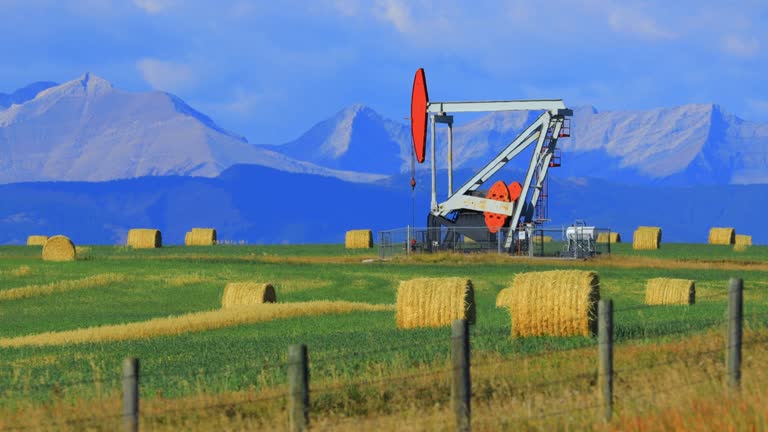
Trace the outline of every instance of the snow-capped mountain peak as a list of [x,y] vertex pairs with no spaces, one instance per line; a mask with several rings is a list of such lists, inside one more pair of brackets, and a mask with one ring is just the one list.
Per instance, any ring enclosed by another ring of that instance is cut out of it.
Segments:
[[234,164],[258,164],[285,171],[308,173],[337,177],[352,181],[372,181],[382,176],[333,170],[289,157],[266,148],[248,144],[246,140],[219,127],[212,119],[196,110],[174,95],[162,92],[132,93],[116,89],[106,80],[87,72],[77,79],[39,91],[34,98],[0,112],[0,183],[27,181],[72,180],[100,181],[154,175],[215,176]]
[[[563,153],[563,166],[552,174],[580,177],[588,176],[633,183],[664,181],[679,184],[768,183],[768,124],[750,122],[729,114],[716,104],[690,104],[681,106],[639,111],[600,111],[592,106],[575,106],[571,125],[571,137],[559,141],[558,145]],[[365,106],[353,105],[315,126],[297,140],[276,148],[295,157],[340,169],[365,167],[384,174],[409,170],[411,149],[410,132],[406,124],[386,119]],[[497,112],[467,120],[455,114],[453,168],[476,168],[488,162],[538,116],[540,112]],[[446,168],[445,130],[438,128],[438,167]]]

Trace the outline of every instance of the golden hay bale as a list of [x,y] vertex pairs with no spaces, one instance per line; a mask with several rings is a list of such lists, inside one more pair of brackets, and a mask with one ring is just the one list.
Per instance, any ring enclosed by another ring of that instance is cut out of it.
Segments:
[[162,236],[160,231],[156,229],[131,229],[128,234],[127,245],[133,248],[158,248],[162,247]]
[[651,227],[641,226],[633,233],[633,249],[638,250],[651,250],[660,248],[662,236],[662,231],[660,227]]
[[26,245],[29,246],[43,246],[48,239],[48,236],[38,235],[30,235],[27,239]]
[[752,244],[752,236],[750,235],[735,235],[735,245],[751,246]]
[[550,236],[533,236],[533,239],[534,243],[549,243],[553,241],[553,238]]
[[733,247],[734,252],[745,252],[748,250],[749,246],[750,245],[740,244],[735,244]]
[[512,336],[571,336],[578,335],[587,336],[595,334],[597,329],[597,303],[600,297],[599,288],[599,276],[595,272],[575,270],[556,270],[550,271],[521,273],[517,274],[511,286],[502,290],[497,297],[496,306],[508,308],[512,321]]
[[368,249],[373,248],[373,237],[372,230],[351,230],[346,232],[345,237],[345,248],[350,249]]
[[239,306],[269,303],[276,303],[276,295],[274,287],[270,284],[247,282],[232,282],[226,284],[222,299],[222,308],[227,308]]
[[215,228],[193,228],[191,231],[186,233],[185,238],[185,245],[190,246],[206,246],[215,245],[217,240],[217,234]]
[[684,305],[691,305],[695,303],[695,280],[662,278],[654,278],[647,281],[645,296],[645,303],[649,305],[667,305],[671,304]]
[[396,311],[396,323],[399,328],[431,327],[450,326],[454,320],[465,319],[471,324],[475,324],[476,314],[473,286],[471,280],[455,277],[457,278],[419,278],[400,282],[397,292]]
[[714,227],[710,229],[708,239],[708,244],[712,244],[727,245],[735,243],[735,236],[736,236],[734,228],[724,228]]
[[42,249],[42,259],[45,261],[74,261],[76,257],[76,251],[75,246],[69,238],[61,235],[56,235],[48,239]]
[[617,232],[599,232],[597,239],[597,243],[621,243],[621,235]]

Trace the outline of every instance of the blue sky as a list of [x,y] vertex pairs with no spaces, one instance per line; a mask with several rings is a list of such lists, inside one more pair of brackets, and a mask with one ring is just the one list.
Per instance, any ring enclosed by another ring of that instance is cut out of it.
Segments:
[[2,19],[0,53],[0,92],[8,92],[36,80],[64,82],[90,70],[128,91],[166,90],[178,95],[225,127],[244,135],[253,143],[275,144],[290,141],[313,124],[354,103],[365,103],[389,118],[407,117],[411,82],[415,68],[425,67],[432,100],[562,98],[571,106],[591,104],[601,110],[642,109],[691,103],[717,103],[745,119],[768,121],[768,30],[768,1],[741,0],[738,7],[717,1],[668,1],[549,0],[546,4],[531,1],[389,0],[246,1],[240,0],[0,0]]

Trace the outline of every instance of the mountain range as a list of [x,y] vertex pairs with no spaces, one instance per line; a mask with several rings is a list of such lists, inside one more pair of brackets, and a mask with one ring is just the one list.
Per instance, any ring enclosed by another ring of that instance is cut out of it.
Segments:
[[[342,231],[356,227],[390,228],[411,223],[422,226],[427,212],[429,161],[416,167],[415,222],[409,218],[411,143],[409,125],[385,117],[365,105],[349,106],[282,145],[257,145],[225,129],[172,94],[162,92],[132,93],[119,90],[103,79],[88,73],[62,84],[39,82],[0,97],[0,243],[21,243],[28,233],[74,232],[80,242],[120,242],[130,226],[159,226],[174,241],[190,225],[214,225],[225,238],[269,242],[339,241]],[[742,120],[713,103],[640,111],[600,111],[590,106],[574,107],[570,137],[559,140],[563,166],[551,171],[551,214],[556,224],[570,224],[575,217],[626,232],[634,225],[655,224],[665,226],[665,237],[682,241],[702,241],[702,230],[720,223],[768,240],[768,230],[737,209],[759,209],[768,198],[768,124]],[[538,112],[502,112],[456,120],[453,157],[458,184],[495,155],[538,116]],[[528,159],[519,157],[498,175],[506,181],[520,180]],[[442,126],[437,137],[440,187],[445,184],[446,136]]]
[[[48,82],[35,83],[9,94],[0,94],[0,184],[27,181],[99,181],[155,175],[181,175],[213,177],[234,164],[255,164],[289,172],[318,174],[359,182],[379,182],[386,176],[410,170],[411,142],[408,124],[385,118],[370,107],[355,104],[320,122],[290,142],[279,145],[253,145],[241,136],[225,130],[177,97],[165,92],[133,93],[121,91],[102,78],[88,73],[61,85]],[[672,185],[768,183],[768,124],[747,121],[726,112],[718,104],[688,105],[644,111],[600,111],[590,106],[574,107],[570,138],[559,140],[564,160],[558,175],[599,178],[631,184],[658,183]],[[536,112],[497,112],[463,122],[458,114],[454,131],[454,168],[476,169],[486,163],[540,114]],[[446,168],[445,128],[438,129],[438,168]]]
[[[32,181],[99,181],[155,175],[215,176],[236,163],[246,163],[272,167],[287,172],[313,173],[341,178],[350,181],[377,181],[381,176],[328,169],[311,163],[290,158],[268,147],[250,145],[246,139],[221,128],[207,116],[193,109],[178,97],[164,92],[131,93],[118,90],[102,78],[86,73],[77,79],[60,85],[31,86],[13,93],[9,98],[18,101],[0,112],[0,183]],[[39,92],[30,98],[33,91],[41,88]]]
[[[425,226],[429,202],[429,186],[420,179],[412,201],[407,174],[393,177],[391,184],[351,183],[333,177],[280,171],[256,165],[234,165],[215,178],[180,176],[145,177],[105,182],[62,182],[0,184],[0,244],[23,244],[29,234],[66,234],[77,244],[124,244],[129,228],[152,227],[162,230],[164,244],[182,244],[185,232],[195,226],[214,226],[221,240],[246,241],[251,244],[308,243],[342,243],[346,229],[372,229],[375,233],[408,225]],[[660,188],[654,185],[623,185],[601,180],[576,181],[554,177],[550,183],[550,213],[555,227],[572,224],[575,219],[584,219],[589,224],[619,232],[627,240],[638,225],[662,226],[664,242],[705,242],[711,226],[733,226],[739,233],[752,235],[755,243],[767,243],[768,233],[762,220],[753,215],[766,205],[753,201],[756,196],[768,196],[768,185],[670,186]],[[254,191],[253,184],[280,185]],[[446,173],[440,170],[438,178],[443,184]],[[470,172],[459,170],[458,174],[465,177]],[[296,189],[301,194],[285,194]],[[753,205],[745,210],[747,202]]]
[[[632,184],[660,183],[671,185],[723,184],[768,184],[768,124],[746,121],[726,112],[719,105],[707,104],[654,109],[649,111],[611,111],[602,113],[592,106],[574,108],[570,138],[561,139],[558,145],[562,152],[563,164],[557,174],[566,177],[592,177]],[[319,124],[296,140],[277,148],[287,154],[318,164],[343,169],[362,167],[380,172],[405,171],[409,169],[411,141],[408,126],[382,117],[370,108],[356,105],[339,112],[333,117]],[[539,116],[539,112],[497,112],[460,124],[459,117],[455,115],[453,168],[479,169]],[[447,133],[444,128],[437,131],[437,167],[447,168]],[[516,168],[521,168],[527,164],[527,159]]]

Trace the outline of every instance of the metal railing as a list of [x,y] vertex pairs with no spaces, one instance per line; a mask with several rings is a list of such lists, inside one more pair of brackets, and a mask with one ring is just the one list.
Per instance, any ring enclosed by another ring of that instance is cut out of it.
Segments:
[[[383,259],[405,255],[450,251],[466,253],[493,253],[533,257],[584,258],[599,255],[611,255],[610,229],[599,228],[586,230],[578,226],[571,228],[570,233],[567,227],[523,227],[518,229],[502,228],[496,233],[492,233],[484,226],[455,228],[443,227],[426,228],[422,227],[406,227],[378,232],[378,241],[379,257]],[[507,247],[507,238],[512,235],[511,247]],[[598,242],[598,238],[605,238],[607,242]]]

